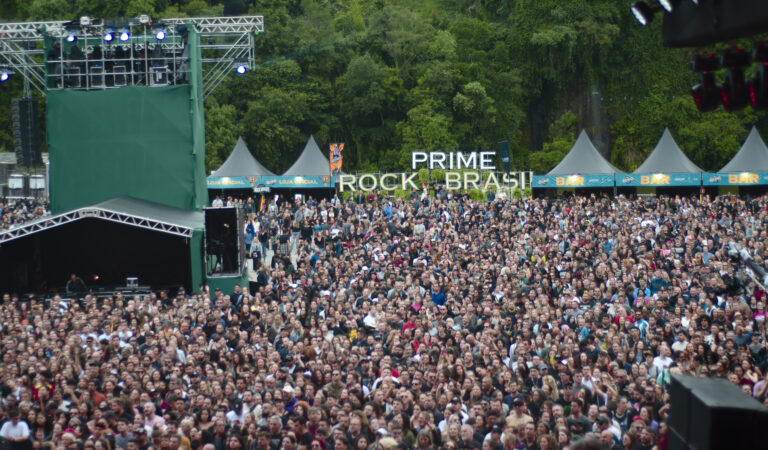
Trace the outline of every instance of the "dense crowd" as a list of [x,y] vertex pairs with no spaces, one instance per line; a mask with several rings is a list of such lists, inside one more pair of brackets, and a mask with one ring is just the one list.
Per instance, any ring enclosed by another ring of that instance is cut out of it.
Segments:
[[[367,196],[262,204],[254,198],[241,202],[249,216],[244,232],[254,263],[252,283],[227,292],[199,289],[128,298],[38,299],[3,294],[0,374],[2,437],[21,440],[10,445],[39,449],[361,449],[374,448],[463,449],[666,448],[670,373],[725,378],[768,405],[768,377],[765,292],[758,281],[765,264],[768,198],[692,197],[607,198],[599,196],[478,202],[440,190],[432,197],[416,193],[407,201]],[[750,277],[732,241],[746,250],[757,278]]]
[[0,231],[22,225],[27,222],[35,220],[50,214],[49,210],[48,201],[44,199],[20,199],[20,200],[0,198]]

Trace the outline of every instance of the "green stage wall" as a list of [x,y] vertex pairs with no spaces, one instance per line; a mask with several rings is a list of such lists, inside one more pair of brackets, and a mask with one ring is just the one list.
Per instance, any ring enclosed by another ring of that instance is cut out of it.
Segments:
[[189,210],[201,210],[208,202],[204,163],[205,142],[199,36],[189,24],[189,84],[160,87],[131,86],[113,89],[86,91],[66,90],[48,90],[47,95],[47,143],[50,156],[50,192],[52,213],[60,213],[119,196],[130,196]]

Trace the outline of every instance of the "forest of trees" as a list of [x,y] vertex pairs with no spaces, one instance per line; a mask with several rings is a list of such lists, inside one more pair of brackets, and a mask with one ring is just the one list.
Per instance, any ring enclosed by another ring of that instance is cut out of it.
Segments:
[[[345,171],[391,170],[407,168],[411,150],[453,150],[496,149],[499,140],[509,140],[515,167],[542,173],[555,165],[569,149],[581,128],[586,128],[598,149],[620,168],[633,171],[652,150],[665,127],[669,127],[681,148],[702,168],[716,171],[736,152],[753,125],[768,139],[768,114],[750,109],[730,114],[721,109],[705,114],[698,113],[689,91],[697,76],[689,69],[694,49],[671,49],[661,46],[661,18],[642,28],[629,13],[629,0],[55,0],[3,0],[0,4],[0,18],[4,21],[75,19],[83,15],[99,18],[130,17],[147,14],[157,17],[257,14],[265,16],[265,31],[256,37],[257,66],[242,76],[231,75],[206,102],[206,168],[216,168],[228,155],[241,134],[259,162],[279,174],[293,162],[311,133],[319,143],[345,142]],[[20,76],[0,86],[0,150],[12,149],[10,102],[21,94]],[[750,49],[760,35],[737,43]]]

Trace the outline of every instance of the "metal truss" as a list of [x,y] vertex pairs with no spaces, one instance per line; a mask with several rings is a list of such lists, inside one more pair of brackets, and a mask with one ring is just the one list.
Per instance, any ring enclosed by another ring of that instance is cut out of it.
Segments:
[[[249,69],[255,67],[254,35],[264,31],[264,16],[240,16],[238,17],[209,17],[161,19],[154,23],[170,27],[190,23],[194,25],[201,39],[202,77],[204,97],[208,97],[234,69],[236,63],[246,63]],[[49,88],[46,82],[46,68],[44,64],[45,57],[43,47],[44,34],[56,37],[63,38],[74,23],[66,21],[42,21],[38,22],[0,23],[0,66],[6,67],[23,76],[26,83],[44,95]],[[102,21],[92,20],[87,28],[90,34],[102,35],[105,27]],[[124,21],[128,26],[140,26],[139,17]],[[159,44],[165,47],[176,46],[173,42]]]
[[187,238],[192,238],[193,229],[153,219],[104,209],[96,207],[86,207],[57,215],[40,219],[23,225],[19,227],[0,232],[0,245],[26,236],[88,218],[95,218],[113,222]]

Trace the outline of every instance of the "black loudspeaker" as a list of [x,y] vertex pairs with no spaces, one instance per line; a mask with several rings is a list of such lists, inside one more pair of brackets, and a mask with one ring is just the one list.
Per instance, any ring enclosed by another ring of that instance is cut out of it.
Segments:
[[702,378],[680,375],[672,375],[670,390],[671,401],[669,423],[669,450],[687,450],[750,449],[765,448],[765,437],[761,431],[768,429],[768,409],[755,399],[745,394],[736,386],[724,379],[716,378]]
[[17,98],[12,100],[12,117],[14,144],[17,162],[17,166],[34,166],[42,164],[40,138],[40,134],[37,120],[38,116],[38,103],[37,99],[31,98]]
[[243,210],[231,206],[230,208],[206,208],[204,212],[205,218],[205,242],[207,271],[209,275],[224,275],[241,274],[244,268],[245,254],[245,248],[243,240],[244,220]]

